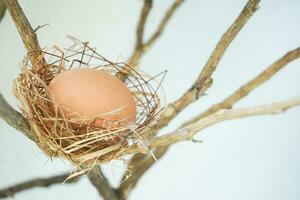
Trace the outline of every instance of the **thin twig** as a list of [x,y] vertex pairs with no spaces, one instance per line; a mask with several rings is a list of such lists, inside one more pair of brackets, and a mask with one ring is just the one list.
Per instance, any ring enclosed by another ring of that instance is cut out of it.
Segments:
[[33,30],[34,32],[35,33],[42,28],[47,27],[45,26],[49,26],[49,23],[41,25],[37,25],[39,26],[37,27]]
[[221,109],[227,109],[231,108],[234,104],[246,96],[252,91],[268,80],[272,77],[279,71],[291,62],[295,60],[300,57],[300,47],[290,51],[280,58],[273,63],[267,68],[253,79],[248,82],[241,87],[225,99],[222,101],[214,105],[207,110],[201,114],[184,123],[182,126],[193,123],[198,120],[214,113]]
[[192,140],[194,135],[205,128],[210,126],[224,121],[242,118],[253,116],[262,115],[267,115],[280,114],[293,107],[300,105],[300,99],[299,97],[276,103],[245,108],[235,109],[231,110],[223,109],[219,111],[204,118],[202,118],[186,126],[180,128],[172,133],[161,136],[155,139],[151,143],[153,148],[160,146],[168,146],[175,143],[182,141],[188,140]]
[[[7,188],[3,189],[0,190],[0,198],[13,197],[16,193],[21,192],[25,190],[31,189],[37,187],[48,187],[54,185],[54,184],[63,183],[69,175],[69,173],[65,173],[65,174],[58,175],[47,178],[38,178],[23,182]],[[77,181],[78,180],[70,180],[65,183],[73,183]]]
[[[128,63],[130,67],[134,68],[137,64],[141,57],[143,53],[143,49],[144,43],[143,45],[144,36],[144,32],[146,23],[153,4],[153,0],[144,0],[139,19],[136,30],[136,40],[134,50],[131,56],[128,60]],[[117,73],[116,76],[120,79],[124,81],[129,72],[127,71],[128,69],[124,70],[122,70]]]
[[144,2],[141,13],[138,24],[136,34],[136,40],[135,51],[141,51],[141,50],[143,47],[143,41],[145,25],[147,19],[149,14],[152,7],[152,0],[144,0]]
[[142,56],[146,51],[152,47],[152,46],[157,40],[161,35],[165,29],[166,26],[178,8],[183,2],[183,0],[174,0],[173,4],[168,8],[165,14],[162,18],[157,28],[147,41],[143,40],[144,36],[144,32],[145,26],[146,21],[152,6],[152,1],[146,0],[144,0],[144,5],[142,9],[139,22],[137,27],[137,34],[136,39],[137,37],[135,48],[132,54],[128,60],[128,63],[133,67],[135,67],[139,62]]
[[169,7],[159,24],[158,28],[156,30],[148,40],[148,41],[144,43],[143,48],[143,50],[144,52],[148,50],[156,41],[161,35],[163,32],[167,24],[170,20],[172,16],[173,16],[175,12],[178,8],[184,1],[185,0],[175,0],[173,4]]
[[[147,21],[147,19],[152,7],[152,0],[144,0],[144,3],[141,12],[138,24],[137,25],[136,38],[136,42],[135,47],[130,57],[127,62],[131,68],[135,68],[138,64],[139,63],[141,58],[147,50],[149,50],[163,32],[164,31],[167,24],[170,20],[179,6],[182,4],[183,0],[174,0],[174,2],[168,9],[159,24],[159,25],[155,31],[150,37],[147,41],[144,42],[144,35],[145,25]],[[128,73],[129,73],[130,69],[126,69],[128,70],[122,70],[115,75],[119,78],[119,79],[124,80]]]
[[102,196],[104,200],[119,200],[117,191],[113,188],[111,186],[99,167],[96,166],[89,172],[88,177],[90,181],[97,190],[100,196]]

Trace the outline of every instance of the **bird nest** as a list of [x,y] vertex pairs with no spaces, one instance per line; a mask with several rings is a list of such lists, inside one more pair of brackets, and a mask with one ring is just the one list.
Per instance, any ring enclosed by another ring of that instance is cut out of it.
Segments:
[[[154,125],[158,114],[161,109],[160,104],[160,100],[157,92],[163,78],[158,81],[158,76],[154,77],[147,76],[122,62],[112,62],[97,53],[95,48],[92,48],[86,43],[73,39],[74,43],[70,48],[62,50],[55,46],[46,51],[31,52],[23,59],[22,70],[14,82],[14,93],[18,100],[21,111],[28,120],[33,135],[35,136],[37,145],[50,157],[58,157],[66,159],[80,170],[85,171],[91,169],[94,165],[108,162],[119,157],[123,151],[129,149],[132,145],[141,144],[146,145],[146,140],[142,133],[146,127],[150,127]],[[91,119],[89,123],[83,123],[78,126],[68,120],[60,108],[56,105],[47,88],[52,79],[58,74],[73,68],[83,68],[81,67],[102,70],[118,77],[125,83],[134,97],[137,108],[137,113],[136,120],[132,123],[125,127],[113,128],[108,128],[98,127],[94,125],[95,119]],[[166,74],[161,72],[162,77]]]

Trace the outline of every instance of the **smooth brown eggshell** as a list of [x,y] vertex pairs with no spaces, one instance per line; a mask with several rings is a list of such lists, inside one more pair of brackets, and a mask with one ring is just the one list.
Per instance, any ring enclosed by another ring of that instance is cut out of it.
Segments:
[[77,119],[84,123],[85,120],[96,119],[96,126],[104,127],[111,126],[111,123],[120,122],[119,124],[124,125],[135,121],[136,115],[136,104],[132,94],[123,82],[114,76],[103,71],[94,69],[81,68],[79,69],[72,69],[59,74],[51,81],[48,87],[48,90],[54,101],[63,112],[67,119]]

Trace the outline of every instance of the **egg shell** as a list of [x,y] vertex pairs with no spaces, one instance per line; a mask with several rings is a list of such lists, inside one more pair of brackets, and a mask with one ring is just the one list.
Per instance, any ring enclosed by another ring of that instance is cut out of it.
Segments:
[[53,98],[58,107],[62,110],[65,116],[70,119],[75,119],[81,122],[89,121],[92,119],[96,119],[96,126],[107,127],[117,123],[121,126],[127,125],[131,122],[134,122],[136,118],[136,104],[133,96],[130,91],[124,83],[116,77],[106,72],[100,70],[85,68],[74,69],[68,70],[57,75],[50,83],[48,87],[48,91]]

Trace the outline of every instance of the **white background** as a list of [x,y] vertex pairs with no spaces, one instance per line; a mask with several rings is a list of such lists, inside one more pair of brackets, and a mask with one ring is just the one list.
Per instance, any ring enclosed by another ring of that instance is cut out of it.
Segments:
[[[164,158],[145,175],[131,195],[131,200],[171,199],[176,200],[185,199],[194,200],[198,199],[213,200],[296,200],[300,198],[300,164],[299,159],[300,147],[300,106],[284,114],[275,116],[264,116],[220,123],[202,132],[197,136],[204,141],[201,145],[187,142],[174,146]],[[221,100],[244,83],[253,77],[286,52],[300,46],[300,0],[262,0],[260,8],[239,34],[225,54],[214,76],[214,84],[206,96],[185,110],[164,132],[170,131],[179,125],[186,119],[202,111],[210,105]],[[221,35],[236,17],[246,2],[245,0],[209,0],[186,0],[168,25],[163,35],[141,62],[141,69],[154,75],[168,68],[168,73],[164,83],[168,102],[178,98],[193,82]],[[72,35],[97,47],[100,53],[113,60],[125,60],[129,56],[134,44],[135,27],[143,0],[92,0],[88,1],[56,0],[48,0],[30,1],[19,1],[34,28],[45,23],[51,24],[37,32],[42,47],[56,45],[63,47],[69,43],[65,35]],[[51,161],[43,155],[35,145],[0,119],[0,188],[35,177],[49,176],[69,169],[68,165],[62,161]],[[18,73],[20,64],[25,52],[23,45],[10,17],[6,15],[0,26],[0,90],[11,104],[17,106],[11,91],[12,81]],[[249,106],[283,100],[300,95],[300,59],[290,64],[277,75],[238,104],[237,107]],[[91,200],[99,199],[97,192],[90,184],[86,178],[73,186],[54,186],[49,189],[40,188],[18,194],[14,199],[21,200],[41,199],[46,200],[58,199]],[[172,1],[160,1],[156,0],[146,28],[147,37],[158,24],[160,18]],[[105,170],[114,185],[121,170],[113,165],[106,165]]]

